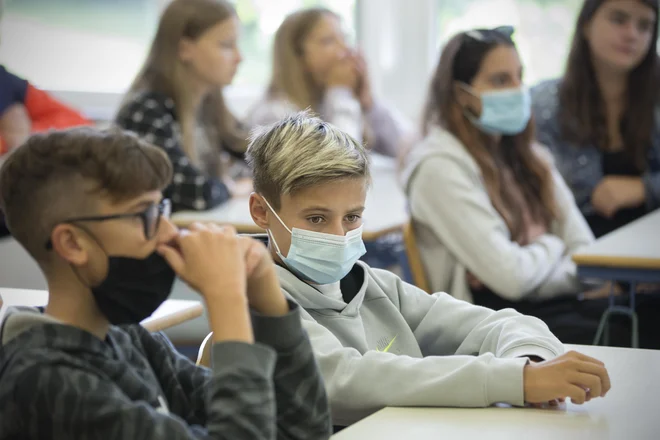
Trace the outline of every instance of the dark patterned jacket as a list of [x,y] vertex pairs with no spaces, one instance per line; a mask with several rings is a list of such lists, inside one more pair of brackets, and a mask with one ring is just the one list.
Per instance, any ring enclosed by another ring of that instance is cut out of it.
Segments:
[[176,352],[164,335],[149,333],[139,325],[112,327],[104,341],[83,330],[57,322],[35,309],[11,308],[2,324],[0,341],[0,439],[233,439],[327,439],[331,432],[329,409],[324,388],[307,338],[303,331],[297,306],[293,305],[294,310],[286,316],[278,318],[253,316],[256,344],[229,342],[215,344],[212,349],[212,369],[198,367]]
[[120,127],[135,133],[144,140],[163,149],[168,155],[173,166],[173,179],[170,185],[164,190],[164,196],[171,200],[173,211],[186,210],[206,210],[217,206],[230,199],[230,194],[225,184],[220,180],[208,175],[190,162],[183,150],[180,130],[173,100],[167,96],[154,92],[143,92],[137,94],[124,104],[118,114],[115,122]]
[[[564,139],[561,132],[559,118],[559,92],[560,80],[548,80],[531,89],[533,104],[532,108],[535,120],[538,141],[548,147],[554,155],[556,166],[573,192],[578,206],[584,215],[589,215],[595,212],[591,202],[591,196],[595,188],[603,178],[602,151],[598,145],[577,145]],[[647,171],[641,176],[646,190],[646,207],[650,211],[660,208],[660,104],[654,111],[654,125],[648,153]]]

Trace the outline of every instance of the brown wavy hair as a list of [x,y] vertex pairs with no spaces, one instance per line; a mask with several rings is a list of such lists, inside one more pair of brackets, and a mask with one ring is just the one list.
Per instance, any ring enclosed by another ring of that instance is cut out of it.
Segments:
[[[604,101],[597,81],[589,44],[584,34],[584,30],[597,11],[608,0],[585,0],[578,18],[567,65],[559,90],[559,116],[562,133],[565,138],[579,145],[596,145],[603,149],[611,147],[609,143]],[[640,172],[644,172],[647,165],[647,153],[650,146],[654,120],[654,110],[659,101],[660,77],[660,65],[657,50],[658,28],[656,23],[647,55],[637,67],[630,72],[628,79],[628,106],[620,122],[621,132],[625,148]],[[657,20],[659,7],[658,0],[637,0],[643,4],[653,9]]]
[[512,172],[533,217],[549,226],[550,222],[559,215],[554,194],[554,185],[550,166],[533,150],[534,132],[534,124],[532,119],[520,134],[513,136],[502,136],[500,146],[490,137],[484,134],[468,120],[455,95],[455,83],[460,82],[471,85],[488,53],[496,47],[503,45],[516,48],[510,36],[496,30],[478,30],[484,38],[477,39],[464,32],[453,37],[443,48],[440,59],[432,79],[423,118],[422,134],[427,135],[432,126],[439,125],[458,138],[479,166],[492,204],[505,221],[513,237],[518,237],[522,231],[523,225],[522,211],[516,204],[512,189],[503,183],[502,165],[506,165]]

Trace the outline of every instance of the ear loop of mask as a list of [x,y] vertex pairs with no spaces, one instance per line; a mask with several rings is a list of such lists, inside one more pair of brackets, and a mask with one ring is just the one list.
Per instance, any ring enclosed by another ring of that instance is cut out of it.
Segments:
[[[273,214],[278,220],[285,229],[292,235],[292,232],[281,219],[279,216],[272,207],[265,197],[261,196],[264,201],[270,210]],[[269,227],[269,229],[267,229],[267,233],[270,239],[272,240],[277,252],[277,254],[281,257],[279,258],[284,258],[278,245],[271,232]]]

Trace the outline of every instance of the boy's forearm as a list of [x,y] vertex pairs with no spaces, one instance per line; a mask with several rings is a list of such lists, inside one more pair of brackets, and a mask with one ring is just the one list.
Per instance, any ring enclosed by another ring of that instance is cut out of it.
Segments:
[[280,287],[277,275],[274,269],[270,269],[264,276],[248,280],[248,287],[247,287],[249,303],[250,307],[262,315],[275,317],[286,315],[290,310],[288,303]]
[[233,341],[249,343],[254,343],[254,338],[248,306],[247,298],[243,295],[214,295],[210,294],[205,296],[208,311],[210,328],[213,333],[213,342]]

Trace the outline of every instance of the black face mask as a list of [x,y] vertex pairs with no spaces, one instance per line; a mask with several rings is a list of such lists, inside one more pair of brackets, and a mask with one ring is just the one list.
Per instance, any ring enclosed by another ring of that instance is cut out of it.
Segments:
[[98,307],[112,325],[131,324],[137,324],[152,314],[169,296],[176,276],[174,271],[162,256],[155,252],[143,260],[125,257],[108,256],[108,270],[106,278],[100,285],[90,288]]

